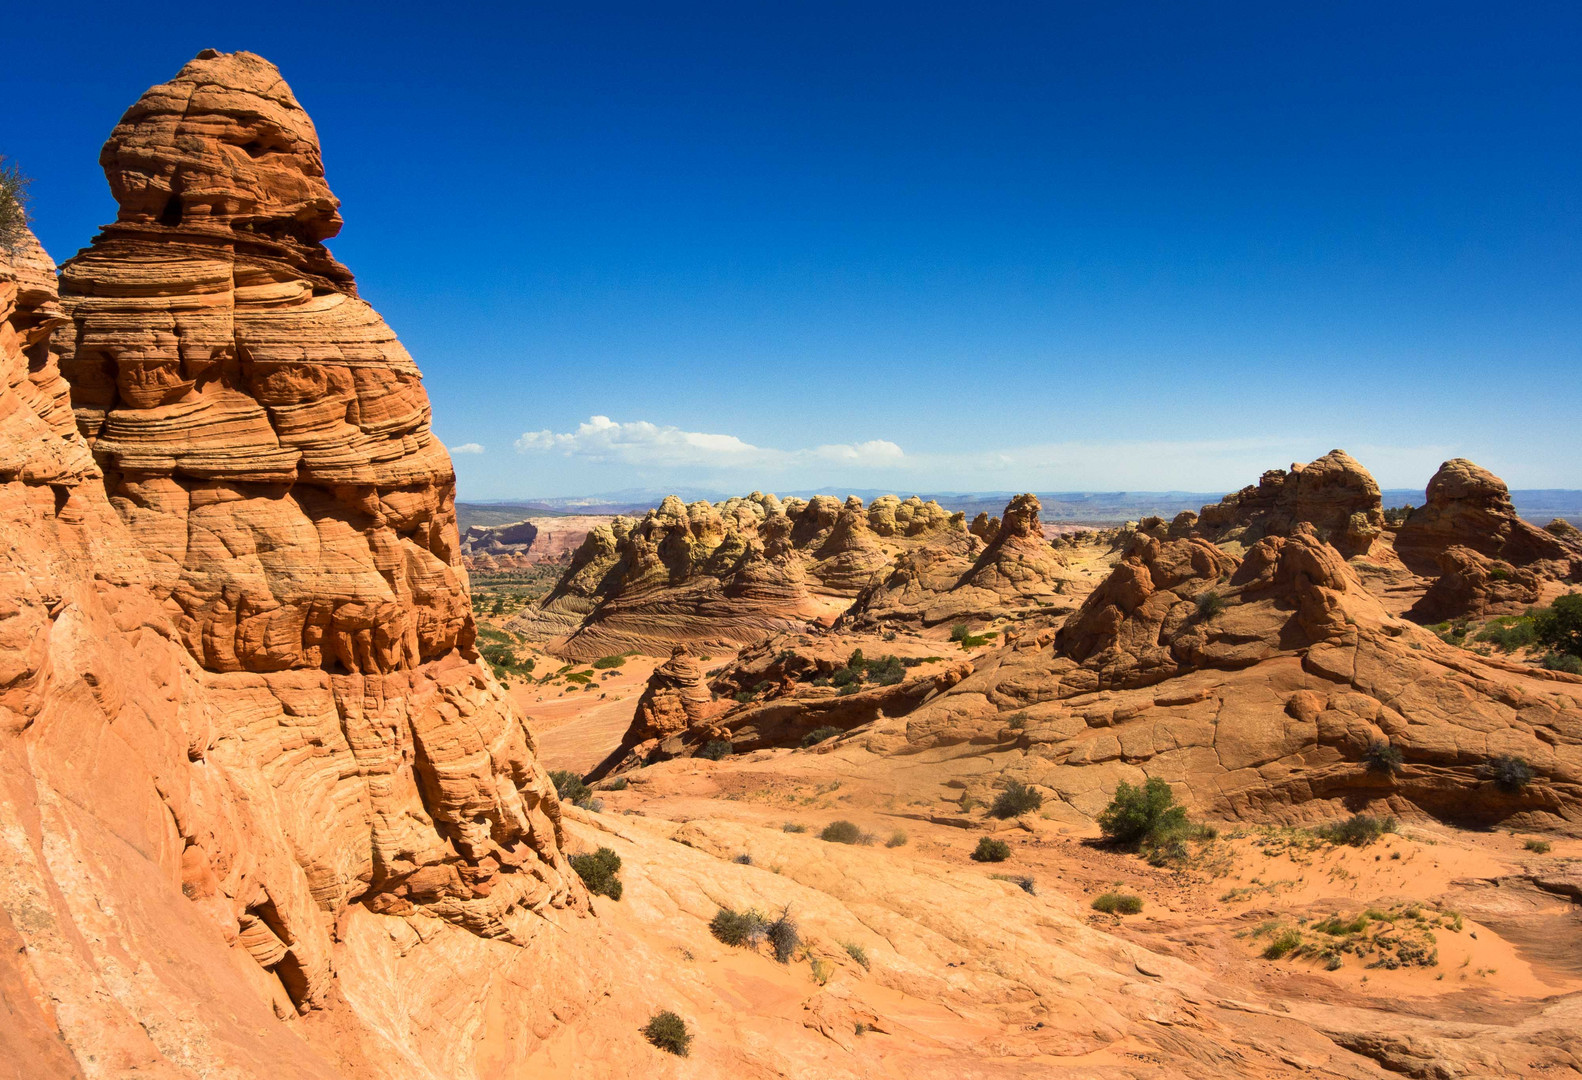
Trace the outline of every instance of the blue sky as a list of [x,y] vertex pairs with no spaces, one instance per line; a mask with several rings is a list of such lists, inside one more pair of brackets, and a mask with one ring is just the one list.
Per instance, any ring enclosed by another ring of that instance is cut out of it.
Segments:
[[172,5],[154,12],[90,3],[7,13],[14,58],[0,69],[0,150],[33,176],[37,232],[59,260],[114,216],[96,153],[122,110],[202,48],[250,49],[275,61],[315,120],[348,226],[330,245],[423,366],[439,432],[455,454],[462,498],[553,496],[672,485],[730,490],[840,486],[937,490],[1228,489],[1340,445],[1361,458],[1387,487],[1420,486],[1445,457],[1471,456],[1519,487],[1582,487],[1582,15],[1573,4],[1085,4],[251,5]]

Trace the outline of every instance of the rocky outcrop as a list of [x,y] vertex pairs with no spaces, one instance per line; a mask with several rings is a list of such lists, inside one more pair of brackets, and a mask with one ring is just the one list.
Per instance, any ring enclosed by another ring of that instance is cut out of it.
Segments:
[[[872,725],[867,745],[886,753],[981,756],[983,742],[997,742],[1013,755],[1004,775],[1041,786],[1085,815],[1099,812],[1117,783],[1159,776],[1209,814],[1300,821],[1375,804],[1396,813],[1421,812],[1462,823],[1582,827],[1582,679],[1474,657],[1387,613],[1332,546],[1304,523],[1286,537],[1264,537],[1239,561],[1203,540],[1136,537],[1133,549],[1056,636],[1028,636],[978,657],[974,674],[904,718]],[[1489,780],[1489,762],[1503,755],[1522,758],[1539,778],[1529,786],[1507,789]],[[1369,764],[1374,745],[1392,745],[1405,759],[1399,770]]]
[[1380,489],[1373,477],[1352,457],[1338,449],[1306,465],[1293,464],[1289,472],[1277,469],[1266,472],[1257,484],[1225,497],[1220,503],[1205,506],[1196,518],[1179,514],[1171,526],[1171,536],[1193,535],[1245,549],[1264,536],[1289,536],[1299,523],[1310,524],[1319,538],[1333,545],[1346,559],[1367,554],[1385,530]]
[[1464,615],[1497,614],[1518,611],[1537,600],[1542,579],[1582,581],[1582,541],[1572,529],[1542,529],[1518,517],[1503,480],[1464,458],[1444,462],[1426,487],[1426,504],[1413,510],[1395,536],[1394,547],[1403,562],[1418,575],[1436,579],[1411,615],[1429,622]]
[[461,536],[459,550],[463,565],[470,571],[490,572],[523,569],[548,563],[570,562],[586,541],[591,530],[609,524],[611,519],[604,516],[577,515],[529,519],[501,526],[472,525]]
[[[418,369],[321,243],[340,225],[312,126],[275,68],[254,55],[205,53],[130,108],[102,155],[120,218],[65,268],[58,310],[36,246],[0,274],[0,461],[0,626],[10,659],[0,695],[0,808],[9,870],[0,883],[8,986],[42,986],[19,1025],[90,1074],[326,1076],[383,1039],[382,993],[341,947],[349,925],[363,916],[419,920],[423,941],[485,940],[506,950],[535,941],[554,909],[585,910],[586,894],[564,858],[559,806],[520,715],[473,652],[474,627],[456,548],[451,467],[432,431]],[[268,1017],[334,1011],[338,1035],[310,1043]],[[78,1075],[64,1064],[41,1066],[38,1075]]]
[[551,593],[512,623],[514,631],[550,640],[549,649],[572,659],[591,659],[632,649],[652,653],[686,644],[696,649],[735,648],[776,632],[834,616],[862,590],[887,576],[898,555],[953,529],[952,518],[935,504],[885,495],[866,507],[854,497],[844,503],[819,495],[805,503],[756,492],[745,498],[686,504],[673,495],[638,521],[622,517],[591,531]]
[[843,628],[871,629],[884,625],[926,627],[1007,617],[1020,620],[1039,615],[1058,615],[1072,610],[1064,595],[1074,579],[1061,554],[1045,539],[1039,519],[1040,504],[1032,494],[1013,497],[1002,516],[964,527],[959,520],[927,542],[900,556],[893,571],[881,583],[864,591],[838,624]]
[[637,741],[665,737],[683,732],[703,722],[716,711],[713,696],[707,684],[702,666],[685,646],[677,646],[669,660],[655,668],[637,705],[632,731]]

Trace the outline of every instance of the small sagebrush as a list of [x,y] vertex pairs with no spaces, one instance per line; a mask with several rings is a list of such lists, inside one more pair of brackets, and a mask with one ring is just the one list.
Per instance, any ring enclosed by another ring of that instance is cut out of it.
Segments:
[[1404,764],[1404,755],[1400,749],[1383,740],[1374,740],[1370,745],[1365,755],[1368,771],[1390,775],[1400,772]]
[[1107,892],[1095,898],[1091,904],[1093,909],[1105,914],[1132,915],[1140,913],[1144,905],[1142,899],[1132,894],[1112,892]]
[[843,946],[848,954],[852,959],[866,970],[870,968],[870,962],[865,950],[861,946],[851,943],[844,943]]
[[609,847],[600,847],[593,853],[576,854],[569,856],[569,862],[590,892],[596,895],[604,895],[613,900],[620,900],[623,892],[623,887],[618,875],[622,862],[619,856]]
[[757,910],[737,911],[722,906],[710,921],[709,930],[718,940],[729,946],[752,946],[762,940],[768,923],[765,917]]
[[1538,854],[1546,854],[1550,852],[1551,848],[1550,842],[1537,839],[1527,839],[1524,844],[1525,850]]
[[1207,590],[1197,596],[1196,607],[1199,616],[1205,619],[1211,619],[1222,613],[1226,607],[1226,602],[1220,594],[1213,590]]
[[643,1034],[655,1047],[681,1057],[687,1057],[693,1037],[687,1029],[685,1021],[673,1011],[664,1010],[654,1014],[643,1030]]
[[844,729],[832,726],[822,726],[811,731],[803,737],[800,744],[802,748],[808,748],[840,735],[844,733]]
[[908,841],[908,835],[903,831],[897,830],[891,834],[884,844],[888,848],[894,848],[904,846]]
[[1369,845],[1388,833],[1396,831],[1397,822],[1393,816],[1375,817],[1364,814],[1356,814],[1344,821],[1319,826],[1313,829],[1315,835],[1333,844],[1360,847]]
[[1003,841],[987,837],[982,837],[970,857],[974,860],[980,862],[1002,862],[1009,858],[1011,851],[1009,845]]
[[707,743],[697,752],[696,756],[707,760],[718,761],[733,754],[733,744],[727,740],[712,740]]
[[1484,776],[1502,790],[1513,793],[1520,793],[1531,783],[1535,776],[1534,770],[1522,758],[1512,755],[1497,755],[1485,764],[1482,771]]
[[591,790],[583,781],[579,774],[566,770],[551,770],[548,775],[556,788],[557,794],[562,801],[576,802],[588,798],[591,794]]
[[821,839],[828,842],[847,844],[856,844],[860,842],[863,836],[862,830],[854,823],[844,820],[838,820],[825,827],[820,834]]
[[1016,781],[1011,781],[1004,790],[998,794],[989,812],[997,818],[1011,818],[1035,811],[1043,806],[1043,797],[1041,793],[1026,785]]

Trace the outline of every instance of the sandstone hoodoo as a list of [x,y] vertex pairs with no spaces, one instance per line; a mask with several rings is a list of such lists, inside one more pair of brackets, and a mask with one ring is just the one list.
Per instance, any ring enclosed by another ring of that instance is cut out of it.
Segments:
[[1171,535],[1195,534],[1220,543],[1246,548],[1265,535],[1288,536],[1298,523],[1305,523],[1346,558],[1367,554],[1385,530],[1380,487],[1364,467],[1344,451],[1338,449],[1306,465],[1293,464],[1289,472],[1277,469],[1266,472],[1257,486],[1249,486],[1202,510],[1194,519],[1189,513],[1177,518]]
[[[11,668],[3,705],[12,775],[0,809],[12,839],[4,906],[14,913],[26,893],[39,917],[7,931],[48,986],[53,1011],[24,1016],[23,1031],[103,1070],[178,1076],[191,1054],[252,1074],[327,1076],[331,1059],[259,1014],[338,1010],[347,1051],[382,1024],[380,991],[343,970],[364,919],[421,912],[439,951],[448,934],[521,946],[538,938],[551,911],[585,909],[585,891],[565,860],[560,809],[520,715],[477,659],[465,578],[457,566],[452,477],[415,364],[322,244],[340,225],[312,125],[273,66],[253,55],[206,52],[133,105],[113,132],[101,159],[121,212],[87,250],[63,268],[59,308],[37,245],[0,273],[0,347],[5,365],[4,596]],[[140,990],[126,993],[117,957],[130,954]],[[227,941],[251,955],[252,976],[238,967]]]

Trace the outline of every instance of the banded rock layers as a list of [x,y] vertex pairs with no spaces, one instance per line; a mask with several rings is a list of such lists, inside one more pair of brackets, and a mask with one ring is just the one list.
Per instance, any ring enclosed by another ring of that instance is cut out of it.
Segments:
[[[124,115],[101,156],[120,217],[63,269],[59,306],[36,247],[0,273],[0,541],[0,628],[11,656],[0,701],[8,872],[0,899],[24,959],[0,969],[0,994],[42,983],[56,1012],[25,1006],[13,1035],[110,1072],[326,1075],[326,1060],[305,1041],[256,1014],[338,1011],[338,1056],[374,1045],[389,999],[343,950],[347,935],[376,913],[395,916],[384,949],[422,925],[400,953],[536,942],[557,908],[586,909],[585,892],[565,860],[559,807],[522,719],[473,652],[474,626],[457,552],[450,459],[429,429],[429,407],[415,364],[321,243],[340,227],[312,125],[273,66],[253,55],[206,52]],[[518,1009],[506,1023],[543,1026]]]

